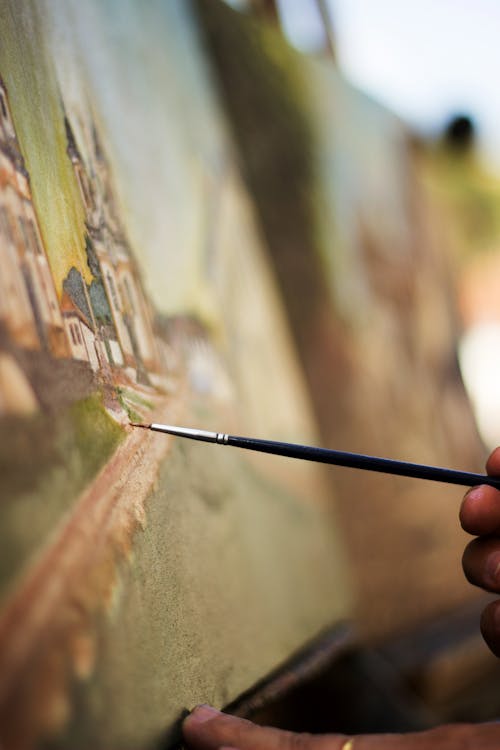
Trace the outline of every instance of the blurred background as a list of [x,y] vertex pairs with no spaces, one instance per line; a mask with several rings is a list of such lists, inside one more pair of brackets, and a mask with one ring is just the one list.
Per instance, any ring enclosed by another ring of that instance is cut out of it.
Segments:
[[500,158],[500,99],[494,73],[500,61],[495,28],[500,19],[500,7],[492,0],[476,2],[445,0],[437,5],[430,0],[402,4],[392,0],[277,0],[273,3],[253,3],[246,0],[230,0],[229,4],[238,9],[266,14],[277,23],[290,44],[305,54],[330,58],[350,83],[397,115],[443,170],[445,197],[456,213],[448,230],[457,234],[452,247],[457,276],[457,296],[462,328],[458,351],[463,378],[472,401],[481,436],[488,448],[500,444],[500,399],[496,385],[500,372],[497,351],[500,339],[496,264],[498,260],[498,201]]
[[449,197],[457,208],[463,247],[455,246],[458,275],[458,301],[463,329],[458,351],[463,375],[483,440],[491,448],[499,443],[498,351],[498,228],[496,222],[500,140],[498,129],[500,101],[493,71],[497,70],[499,54],[495,30],[500,12],[498,5],[490,0],[433,3],[429,1],[402,4],[391,0],[373,2],[333,0],[318,3],[278,2],[284,30],[291,43],[311,54],[325,48],[325,23],[328,27],[329,43],[341,70],[352,83],[400,116],[410,129],[436,151],[443,146],[451,146],[452,157],[445,166],[450,169]]
[[[500,180],[500,102],[495,75],[500,57],[496,34],[500,8],[493,0],[447,0],[398,3],[394,0],[233,0],[227,3],[198,0],[197,6],[222,100],[232,128],[237,154],[284,303],[324,445],[331,447],[483,472],[487,452],[500,442]],[[457,524],[461,490],[395,478],[336,471],[332,489],[352,572],[356,624],[364,650],[309,689],[309,703],[300,692],[292,713],[284,707],[283,724],[289,727],[292,714],[299,728],[317,729],[320,704],[327,707],[321,730],[332,729],[331,705],[338,706],[335,728],[350,732],[388,728],[421,726],[445,720],[479,720],[498,716],[498,665],[482,642],[478,628],[479,614],[488,597],[464,582],[460,560],[467,538]],[[393,689],[390,705],[374,707],[373,684],[381,697]],[[355,717],[347,718],[354,693]],[[315,706],[304,720],[304,705]]]

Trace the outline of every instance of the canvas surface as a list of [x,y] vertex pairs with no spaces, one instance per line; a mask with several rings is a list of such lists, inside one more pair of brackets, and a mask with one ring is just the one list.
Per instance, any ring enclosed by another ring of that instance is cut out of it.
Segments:
[[348,615],[344,569],[322,470],[297,462],[250,456],[216,446],[184,443],[128,427],[129,420],[162,421],[299,442],[317,441],[304,385],[246,191],[243,186],[194,16],[187,2],[79,2],[1,0],[0,7],[0,417],[1,514],[0,531],[0,738],[3,747],[152,748],[164,741],[182,710],[204,700],[221,706],[260,679],[316,633]]

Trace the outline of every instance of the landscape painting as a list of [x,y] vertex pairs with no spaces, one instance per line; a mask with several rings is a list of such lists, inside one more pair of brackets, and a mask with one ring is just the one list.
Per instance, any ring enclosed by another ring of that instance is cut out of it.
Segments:
[[4,748],[67,747],[150,748],[176,738],[176,723],[184,710],[202,700],[224,705],[257,682],[321,629],[341,621],[349,608],[341,550],[322,472],[316,467],[241,455],[215,446],[190,445],[131,427],[129,422],[166,422],[305,442],[317,440],[306,390],[248,194],[241,179],[233,146],[190,2],[153,2],[0,0],[0,462],[0,745]]

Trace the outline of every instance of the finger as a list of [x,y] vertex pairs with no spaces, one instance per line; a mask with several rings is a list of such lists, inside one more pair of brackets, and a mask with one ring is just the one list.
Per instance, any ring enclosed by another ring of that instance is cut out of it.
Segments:
[[486,466],[487,474],[490,476],[500,476],[500,447],[497,447],[490,455],[487,461]]
[[462,560],[463,569],[466,577],[470,583],[493,593],[500,593],[500,538],[478,538],[469,543],[465,549]]
[[[464,724],[446,725],[422,732],[404,734],[360,735],[349,741],[347,737],[339,735],[312,736],[256,726],[250,722],[218,712],[207,706],[200,706],[184,721],[184,734],[189,746],[195,750],[257,750],[341,750],[350,746],[354,750],[414,750],[455,750],[459,747],[481,748],[481,750],[498,750],[500,739],[500,727],[495,724],[468,725]],[[240,741],[220,741],[221,735],[232,735]]]
[[469,533],[480,536],[491,534],[500,533],[500,491],[488,485],[480,485],[469,490],[464,497],[460,510],[460,521],[463,529]]
[[322,735],[314,736],[307,734],[299,734],[267,727],[261,727],[249,721],[219,712],[209,706],[202,705],[197,707],[183,722],[183,734],[188,746],[194,750],[218,750],[223,746],[239,748],[237,750],[340,750],[349,738],[342,735]]
[[498,600],[489,604],[484,610],[481,617],[481,632],[485,641],[492,652],[498,657],[500,657],[500,601]]

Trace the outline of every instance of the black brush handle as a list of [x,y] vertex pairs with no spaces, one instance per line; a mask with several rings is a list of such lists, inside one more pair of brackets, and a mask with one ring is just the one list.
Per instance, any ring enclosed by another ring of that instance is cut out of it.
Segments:
[[315,447],[243,437],[227,435],[224,440],[224,444],[240,448],[293,458],[359,469],[465,486],[473,486],[486,484],[500,490],[500,477],[495,477],[438,467],[417,464],[401,461]]

